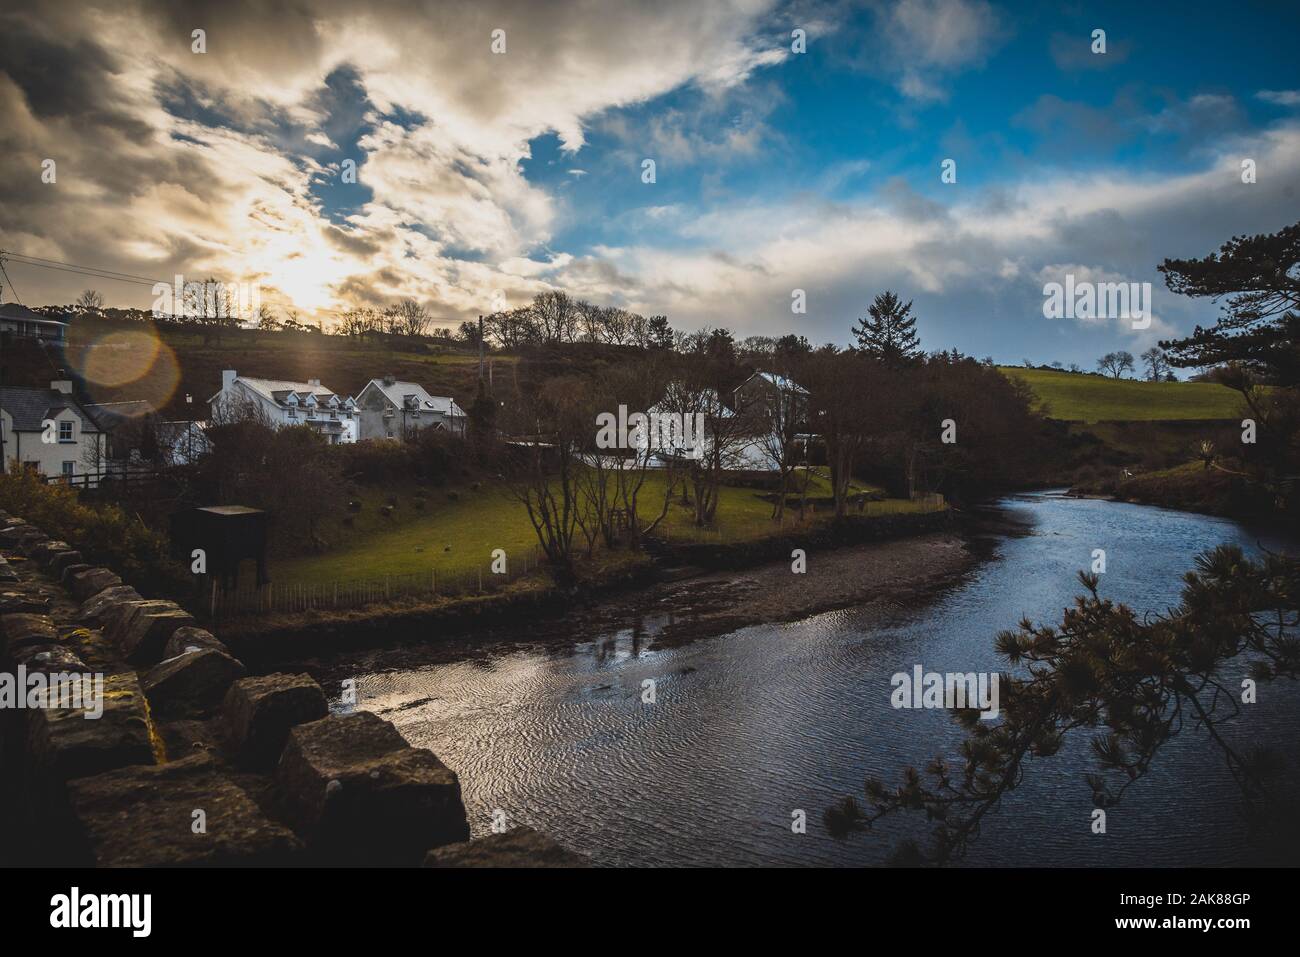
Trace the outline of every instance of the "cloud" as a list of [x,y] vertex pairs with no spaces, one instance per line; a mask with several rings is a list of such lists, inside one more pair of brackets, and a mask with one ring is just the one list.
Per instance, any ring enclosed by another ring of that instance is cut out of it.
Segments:
[[1107,37],[1106,52],[1094,54],[1092,34],[1090,30],[1069,34],[1060,31],[1053,34],[1049,42],[1050,53],[1058,69],[1064,72],[1071,72],[1087,70],[1104,70],[1126,62],[1132,50],[1132,43],[1126,39],[1116,42]]
[[[29,253],[165,279],[177,272],[262,282],[267,296],[289,298],[306,311],[408,294],[455,315],[475,315],[498,288],[520,295],[547,287],[549,272],[508,270],[504,264],[529,260],[550,241],[557,222],[556,201],[524,176],[532,140],[553,132],[569,155],[581,152],[589,123],[601,116],[687,86],[716,103],[789,54],[766,28],[771,2],[632,4],[615,7],[593,0],[544,5],[522,1],[431,8],[416,0],[356,4],[348,0],[280,3],[127,0],[114,4],[64,4],[50,10],[11,10],[0,15],[0,143],[9,169],[32,172],[0,181],[0,242]],[[668,147],[694,157],[755,149],[762,116],[742,115],[711,142],[685,120],[667,120],[659,131]],[[55,273],[31,279],[35,300],[60,301],[75,280]],[[122,285],[105,289],[111,300],[147,305],[147,291]],[[58,183],[32,189],[47,156],[58,162]],[[191,52],[191,30],[205,30],[207,53]],[[357,184],[341,182],[344,159],[357,162]],[[492,53],[491,33],[506,31],[506,53]]]
[[877,30],[884,43],[882,59],[889,70],[901,76],[895,83],[904,96],[917,101],[941,101],[947,99],[946,79],[959,71],[982,65],[991,53],[1007,39],[1009,29],[1004,18],[988,3],[978,0],[903,0],[888,6],[877,4],[874,9]]
[[1290,107],[1295,106],[1300,106],[1300,90],[1261,90],[1255,94],[1258,99],[1277,105]]
[[[1009,348],[1048,357],[1066,334],[1076,350],[1114,349],[1116,338],[1138,349],[1213,319],[1214,306],[1168,293],[1155,266],[1165,257],[1204,255],[1235,233],[1277,229],[1290,222],[1288,198],[1300,178],[1300,125],[1281,125],[1261,134],[1223,140],[1217,153],[1188,173],[1135,176],[1121,165],[1081,175],[1046,168],[1032,170],[1017,183],[951,194],[956,198],[944,205],[895,180],[873,195],[834,203],[800,195],[778,202],[724,207],[680,218],[664,218],[652,242],[597,249],[595,255],[616,265],[633,308],[667,312],[679,326],[728,325],[750,334],[800,333],[815,341],[844,341],[851,320],[874,294],[889,287],[916,301],[923,343],[985,353],[990,342],[1014,343]],[[1152,283],[1156,315],[1149,330],[1133,330],[1130,323],[1054,323],[1042,317],[1042,271],[1058,270],[1071,263],[1079,276]],[[1241,184],[1239,156],[1255,154],[1270,172],[1269,183]],[[808,293],[808,315],[796,317],[789,313],[790,292],[797,287]]]

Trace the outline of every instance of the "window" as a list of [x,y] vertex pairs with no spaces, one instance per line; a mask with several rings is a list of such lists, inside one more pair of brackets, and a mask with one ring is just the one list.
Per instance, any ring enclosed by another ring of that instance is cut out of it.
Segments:
[[69,421],[60,421],[58,424],[59,428],[58,437],[60,443],[70,443],[74,442],[73,429],[73,422]]
[[287,417],[292,419],[297,417],[295,409],[289,408],[287,413]]
[[387,430],[387,438],[391,438],[390,439],[395,437],[394,431],[390,430]]
[[61,474],[66,478],[72,477],[75,473],[75,461],[63,461],[61,467]]

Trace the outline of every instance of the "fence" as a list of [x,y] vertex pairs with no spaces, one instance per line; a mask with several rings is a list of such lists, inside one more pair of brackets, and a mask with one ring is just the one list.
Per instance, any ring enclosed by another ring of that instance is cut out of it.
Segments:
[[209,613],[215,618],[252,614],[296,613],[314,610],[346,610],[376,603],[404,599],[462,596],[491,593],[536,571],[545,558],[540,546],[533,546],[520,555],[516,552],[506,555],[506,571],[492,572],[492,561],[448,571],[429,570],[378,577],[321,582],[272,582],[260,588],[251,583],[231,590],[224,589],[214,579],[208,599]]
[[41,476],[47,485],[66,485],[92,497],[101,498],[127,497],[133,494],[155,496],[169,489],[173,481],[172,477],[162,469],[151,467],[134,467],[95,472],[86,472],[69,475],[62,474]]

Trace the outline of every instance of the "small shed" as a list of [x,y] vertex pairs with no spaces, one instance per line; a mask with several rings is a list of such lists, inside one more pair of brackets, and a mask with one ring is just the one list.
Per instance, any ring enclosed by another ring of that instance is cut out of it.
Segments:
[[189,509],[172,515],[172,548],[174,556],[183,561],[192,560],[195,548],[204,552],[207,576],[220,576],[224,587],[232,588],[237,585],[239,564],[245,559],[254,559],[257,567],[257,586],[261,587],[269,582],[267,568],[268,514],[262,510],[240,505],[222,505]]

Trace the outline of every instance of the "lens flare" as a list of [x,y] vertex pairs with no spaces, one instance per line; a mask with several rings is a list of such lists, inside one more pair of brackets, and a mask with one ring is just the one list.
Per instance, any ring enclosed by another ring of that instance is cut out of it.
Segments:
[[179,365],[173,352],[151,324],[141,324],[135,327],[100,333],[78,342],[75,324],[70,332],[66,352],[84,383],[87,391],[95,401],[147,400],[155,409],[162,409],[171,399],[179,381]]

